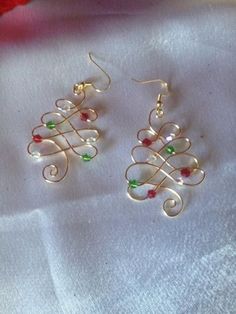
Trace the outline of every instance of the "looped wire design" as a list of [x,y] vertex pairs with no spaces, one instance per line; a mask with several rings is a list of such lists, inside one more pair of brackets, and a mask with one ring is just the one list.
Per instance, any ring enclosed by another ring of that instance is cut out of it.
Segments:
[[175,187],[186,186],[195,186],[201,183],[205,177],[205,172],[199,166],[199,162],[195,156],[188,152],[191,147],[191,143],[189,139],[181,136],[181,130],[179,126],[173,122],[167,122],[158,127],[152,121],[157,118],[156,113],[156,107],[149,113],[149,128],[138,130],[137,137],[140,144],[134,147],[131,152],[131,156],[133,163],[126,169],[125,176],[128,186],[127,191],[132,200],[141,201],[151,198],[155,198],[162,191],[167,192],[170,196],[164,201],[163,206],[164,213],[170,217],[176,217],[183,211],[183,200]]
[[[89,161],[96,157],[98,153],[97,148],[92,143],[97,141],[99,137],[99,133],[98,130],[90,127],[83,128],[75,126],[74,120],[80,119],[81,121],[90,123],[94,121],[98,118],[98,114],[94,109],[82,107],[86,97],[85,91],[81,91],[78,95],[82,94],[82,98],[78,104],[74,104],[72,101],[65,99],[59,99],[55,102],[56,110],[51,112],[44,113],[41,117],[41,124],[32,129],[32,141],[27,145],[27,150],[30,155],[37,158],[55,156],[62,156],[59,163],[64,165],[58,165],[55,163],[49,164],[44,167],[42,171],[42,175],[45,181],[52,183],[59,182],[67,175],[69,163],[67,152],[71,151],[85,161]],[[71,138],[73,135],[73,145],[71,142]]]
[[91,108],[81,107],[87,98],[87,87],[91,88],[99,93],[103,92],[109,89],[111,85],[111,78],[107,72],[95,61],[91,51],[88,55],[90,60],[103,74],[107,80],[107,85],[103,88],[99,88],[92,82],[86,81],[74,84],[73,89],[74,96],[83,96],[78,104],[74,104],[72,101],[65,99],[58,99],[55,104],[56,110],[51,112],[47,112],[41,116],[41,124],[35,127],[32,131],[32,141],[27,145],[27,150],[30,155],[37,158],[43,157],[56,156],[60,155],[63,156],[64,164],[62,167],[55,163],[46,165],[42,171],[43,178],[48,182],[54,183],[62,180],[67,175],[69,162],[68,159],[67,152],[70,151],[85,161],[89,161],[96,157],[98,153],[97,148],[92,144],[98,140],[99,136],[98,130],[90,127],[84,128],[77,126],[78,122],[78,118],[84,122],[90,123],[95,121],[98,117],[97,112]]

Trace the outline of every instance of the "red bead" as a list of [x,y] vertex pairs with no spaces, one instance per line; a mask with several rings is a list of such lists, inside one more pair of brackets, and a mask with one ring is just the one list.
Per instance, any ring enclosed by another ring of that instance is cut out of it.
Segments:
[[185,168],[181,169],[181,176],[184,177],[189,177],[191,174],[191,170],[188,168]]
[[83,121],[87,121],[89,118],[89,117],[88,113],[82,112],[80,115],[80,119]]
[[142,143],[143,145],[148,147],[149,146],[153,143],[152,142],[150,139],[146,138],[142,141]]
[[35,143],[39,143],[42,142],[42,138],[38,133],[37,135],[33,135],[33,137],[32,138]]
[[157,193],[156,190],[148,190],[147,195],[148,198],[155,198]]

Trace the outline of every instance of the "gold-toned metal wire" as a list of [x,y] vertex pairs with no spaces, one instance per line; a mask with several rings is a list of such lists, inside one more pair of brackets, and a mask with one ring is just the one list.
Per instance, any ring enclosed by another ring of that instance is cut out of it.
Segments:
[[[89,86],[98,92],[106,91],[110,87],[111,79],[109,75],[96,63],[91,58],[91,53],[88,54],[90,58],[102,71],[109,78],[107,87],[103,90],[97,89],[93,83],[86,83],[86,82],[75,84],[73,90],[75,95],[82,96],[78,104],[74,104],[72,101],[65,99],[59,99],[55,101],[56,111],[47,112],[41,116],[41,124],[32,129],[32,141],[27,145],[27,150],[30,155],[37,158],[63,155],[64,165],[61,167],[55,163],[51,163],[45,166],[42,171],[42,175],[45,181],[52,183],[59,182],[64,179],[67,174],[69,166],[69,160],[67,155],[67,151],[71,151],[85,161],[89,161],[96,157],[98,153],[97,148],[92,143],[96,142],[99,137],[99,133],[97,129],[90,127],[79,127],[75,125],[74,120],[81,120],[88,123],[94,122],[98,117],[97,113],[93,108],[82,107],[86,99],[86,90]],[[76,143],[71,144],[71,135]],[[60,164],[62,163],[62,159],[60,159]]]
[[168,96],[169,94],[169,87],[168,83],[160,79],[143,80],[139,80],[132,78],[132,80],[138,83],[142,84],[159,83],[161,83],[160,84],[162,88],[165,92],[158,93],[156,104],[156,115],[158,118],[162,118],[164,114],[163,105],[163,103],[162,98]]
[[[164,213],[170,217],[176,217],[183,211],[183,199],[173,186],[195,186],[200,184],[205,178],[205,172],[200,168],[199,163],[196,157],[188,152],[191,147],[191,143],[189,139],[181,136],[181,130],[179,126],[173,122],[160,123],[157,127],[153,122],[160,118],[156,113],[156,107],[150,111],[148,122],[149,122],[148,128],[138,130],[137,137],[140,144],[134,147],[131,152],[132,164],[125,170],[125,177],[128,184],[127,192],[130,198],[137,201],[142,201],[149,198],[153,198],[163,190],[172,195],[164,201],[163,206]],[[137,81],[143,83],[163,81],[158,79],[147,81]],[[139,173],[140,179],[132,175],[135,171]]]
[[168,83],[163,80],[159,79],[144,80],[140,80],[133,78],[132,79],[132,80],[138,83],[143,84],[158,83],[160,83],[162,88],[164,88],[166,91],[166,93],[160,93],[161,95],[166,96],[169,94],[169,87]]
[[85,92],[87,87],[92,87],[96,92],[101,93],[106,91],[110,88],[111,84],[111,78],[107,72],[95,61],[93,56],[91,52],[89,52],[88,55],[91,62],[104,74],[107,79],[107,85],[102,89],[97,87],[93,82],[85,81],[78,83],[75,84],[73,88],[73,93],[76,95],[80,94],[83,90]]
[[91,83],[92,87],[96,90],[95,91],[100,93],[103,92],[107,91],[110,88],[111,84],[111,78],[105,70],[95,61],[93,56],[91,52],[89,52],[89,55],[88,53],[90,59],[104,74],[107,77],[108,81],[107,86],[102,89],[100,89],[93,83]]

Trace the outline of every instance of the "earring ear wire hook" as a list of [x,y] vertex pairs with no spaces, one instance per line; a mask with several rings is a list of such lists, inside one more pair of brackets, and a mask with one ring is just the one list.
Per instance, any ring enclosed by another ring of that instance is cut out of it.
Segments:
[[98,88],[93,82],[88,82],[86,81],[74,84],[73,89],[73,93],[76,95],[78,95],[83,92],[85,95],[85,89],[88,87],[92,87],[96,92],[100,93],[104,92],[110,88],[111,84],[111,78],[107,72],[94,60],[94,57],[90,51],[88,54],[88,55],[91,62],[104,74],[108,81],[106,87],[105,87],[102,89]]
[[105,91],[109,89],[111,85],[111,78],[108,74],[94,59],[94,57],[90,51],[88,55],[91,62],[92,62],[101,70],[108,80],[107,86],[105,88],[101,89],[100,89],[93,83],[91,83],[91,85],[95,90],[95,91],[100,93]]
[[166,93],[159,93],[157,97],[156,108],[156,114],[158,118],[164,117],[162,116],[164,115],[163,106],[162,97],[164,96],[168,96],[169,92],[169,90],[168,83],[160,79],[143,80],[139,80],[132,78],[132,80],[138,83],[142,84],[146,84],[159,82],[161,85],[161,87],[166,89]]
[[140,80],[132,78],[132,80],[136,82],[136,83],[145,84],[154,83],[158,82],[162,85],[160,86],[166,90],[166,93],[162,93],[158,94],[161,96],[165,96],[169,95],[169,87],[168,83],[163,80],[159,79],[144,80]]

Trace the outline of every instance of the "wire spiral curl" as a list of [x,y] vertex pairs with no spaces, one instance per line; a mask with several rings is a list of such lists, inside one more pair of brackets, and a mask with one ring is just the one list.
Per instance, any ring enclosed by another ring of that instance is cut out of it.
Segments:
[[67,151],[71,151],[85,161],[89,161],[96,157],[98,153],[97,148],[92,144],[98,140],[99,136],[98,130],[90,127],[82,128],[77,126],[78,121],[86,122],[90,123],[94,121],[98,118],[98,114],[94,109],[88,108],[81,108],[86,98],[86,94],[84,90],[77,94],[78,95],[82,94],[82,99],[78,104],[74,104],[72,101],[65,99],[59,99],[55,102],[56,110],[54,111],[43,114],[41,118],[41,124],[32,129],[32,141],[28,144],[27,149],[28,153],[33,157],[37,158],[55,156],[61,155],[59,165],[55,162],[45,166],[42,171],[42,175],[45,180],[50,183],[54,183],[59,182],[64,179],[67,174],[69,166],[69,160],[67,155]]
[[172,122],[167,122],[158,127],[156,122],[158,117],[156,107],[149,113],[149,128],[138,130],[137,137],[140,144],[134,147],[131,152],[131,156],[133,163],[126,169],[125,176],[128,185],[127,192],[130,198],[137,201],[142,201],[151,198],[155,198],[162,190],[171,195],[163,202],[163,210],[166,215],[170,217],[176,217],[183,211],[183,200],[179,193],[175,190],[177,186],[195,186],[200,184],[205,178],[205,172],[199,167],[199,163],[196,157],[188,152],[191,147],[191,143],[189,139],[181,136],[181,130],[179,126]]

